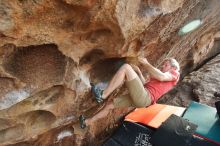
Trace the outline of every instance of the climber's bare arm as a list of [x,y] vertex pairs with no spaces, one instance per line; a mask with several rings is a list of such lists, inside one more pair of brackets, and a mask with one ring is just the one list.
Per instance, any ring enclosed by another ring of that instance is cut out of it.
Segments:
[[150,76],[160,81],[171,81],[173,80],[173,76],[170,74],[172,73],[166,72],[165,73],[156,68],[149,63],[146,58],[140,57],[138,59],[139,61],[145,68],[148,72]]

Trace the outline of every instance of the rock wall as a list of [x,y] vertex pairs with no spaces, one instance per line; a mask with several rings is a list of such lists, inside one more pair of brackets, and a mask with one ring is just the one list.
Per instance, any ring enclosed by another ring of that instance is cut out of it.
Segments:
[[[215,0],[124,0],[21,0],[0,0],[0,99],[0,145],[69,145],[99,145],[109,135],[123,115],[127,113],[130,109],[114,109],[104,118],[98,121],[85,131],[78,130],[78,116],[83,113],[91,117],[105,105],[97,105],[90,92],[90,82],[106,84],[124,61],[136,63],[135,58],[139,55],[145,56],[154,65],[158,67],[164,58],[173,57],[180,61],[182,78],[189,73],[199,68],[211,58],[219,54],[220,20],[220,2]],[[219,92],[217,88],[219,83],[217,78],[215,84],[210,85],[206,83],[214,80],[211,76],[219,76],[213,73],[219,65],[215,68],[207,67],[205,73],[192,73],[190,81],[185,77],[181,90],[175,91],[179,93],[191,90],[189,96],[206,103],[213,104],[213,94]],[[202,25],[194,31],[184,35],[178,35],[179,29],[193,19],[201,19]],[[123,87],[112,94],[111,99],[122,94],[127,91]],[[178,105],[185,105],[185,99],[181,99]],[[215,70],[209,73],[210,77],[206,77],[208,70]],[[175,95],[171,94],[167,100]],[[200,80],[204,78],[204,82]]]

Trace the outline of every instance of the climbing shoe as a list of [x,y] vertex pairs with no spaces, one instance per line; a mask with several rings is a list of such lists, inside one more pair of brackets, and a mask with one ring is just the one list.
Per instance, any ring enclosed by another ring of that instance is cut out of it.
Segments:
[[102,91],[99,87],[95,86],[92,82],[91,84],[91,88],[92,92],[94,95],[97,102],[100,103],[104,101],[103,97],[102,99],[103,89]]
[[80,128],[83,129],[86,127],[85,119],[86,118],[82,115],[79,116]]

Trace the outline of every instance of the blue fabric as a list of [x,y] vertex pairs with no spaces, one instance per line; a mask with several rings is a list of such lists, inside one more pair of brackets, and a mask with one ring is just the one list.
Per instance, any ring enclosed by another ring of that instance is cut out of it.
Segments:
[[183,116],[183,118],[187,119],[191,122],[198,125],[198,127],[195,133],[199,135],[212,141],[216,142],[220,144],[220,120],[218,114],[217,116],[217,112],[216,108],[211,107],[206,105],[195,102],[192,102],[188,108],[187,109]]

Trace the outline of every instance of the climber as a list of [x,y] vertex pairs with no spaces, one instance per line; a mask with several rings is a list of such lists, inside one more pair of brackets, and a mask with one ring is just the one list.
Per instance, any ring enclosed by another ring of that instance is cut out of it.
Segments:
[[82,115],[79,117],[80,123],[81,128],[84,128],[92,122],[99,118],[104,117],[108,112],[111,109],[119,107],[127,107],[131,106],[136,107],[146,107],[150,105],[155,103],[162,95],[166,93],[170,90],[175,86],[179,79],[180,74],[179,73],[179,64],[175,59],[171,58],[165,60],[162,64],[161,70],[157,69],[150,64],[147,59],[142,57],[138,57],[138,60],[141,66],[147,71],[149,75],[148,79],[144,78],[143,75],[138,66],[134,65],[125,64],[121,66],[112,79],[106,88],[106,89],[102,90],[98,87],[92,84],[92,91],[94,95],[97,102],[100,103],[107,99],[110,94],[117,88],[125,82],[125,84],[129,91],[130,96],[118,97],[116,98],[101,111],[96,115],[93,118],[87,119]]

